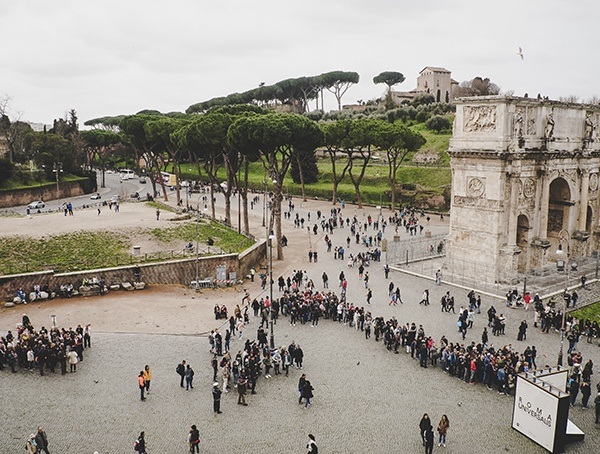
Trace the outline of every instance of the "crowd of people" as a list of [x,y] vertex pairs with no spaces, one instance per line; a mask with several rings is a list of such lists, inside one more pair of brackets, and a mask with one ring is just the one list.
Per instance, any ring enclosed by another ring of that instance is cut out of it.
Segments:
[[[263,320],[289,315],[289,322],[292,327],[296,324],[318,326],[321,319],[345,325],[361,332],[365,338],[381,342],[388,351],[397,354],[403,351],[425,368],[439,366],[444,373],[473,385],[480,384],[503,395],[510,395],[514,388],[517,374],[543,367],[550,361],[542,357],[542,365],[535,344],[520,351],[510,342],[496,343],[490,342],[488,327],[494,336],[501,336],[505,334],[506,317],[492,306],[487,310],[488,323],[481,335],[481,342],[464,343],[466,331],[473,328],[474,315],[481,313],[481,297],[473,292],[468,292],[466,304],[458,310],[457,330],[463,338],[451,342],[445,335],[437,341],[427,334],[423,325],[415,323],[400,323],[394,316],[387,320],[374,314],[363,305],[350,303],[347,298],[347,278],[342,270],[339,277],[339,294],[328,289],[328,277],[323,277],[324,291],[317,291],[307,271],[294,271],[289,277],[280,279],[283,295],[270,306],[268,299],[253,300]],[[565,322],[565,331],[569,344],[567,362],[570,369],[569,386],[574,405],[578,396],[577,389],[582,391],[582,407],[587,409],[590,396],[593,364],[590,359],[583,366],[581,354],[576,349],[581,332],[590,333],[594,324],[567,316]],[[547,333],[550,326],[560,331],[562,320],[561,312],[539,301],[534,309],[539,313],[539,329]],[[442,311],[454,311],[454,297],[447,293],[441,300]],[[524,319],[518,327],[517,342],[526,341],[528,325]],[[390,287],[390,295],[395,295],[397,289]],[[259,327],[258,339],[262,338]],[[365,270],[359,269],[359,276]]]
[[57,373],[66,374],[68,365],[70,373],[76,373],[77,365],[84,360],[84,349],[91,347],[91,327],[88,323],[85,327],[79,325],[75,328],[60,328],[53,325],[49,330],[44,326],[36,329],[27,315],[23,314],[21,322],[14,333],[10,330],[0,338],[0,370],[7,368],[13,373],[20,371],[32,371],[37,370],[42,377],[46,373]]

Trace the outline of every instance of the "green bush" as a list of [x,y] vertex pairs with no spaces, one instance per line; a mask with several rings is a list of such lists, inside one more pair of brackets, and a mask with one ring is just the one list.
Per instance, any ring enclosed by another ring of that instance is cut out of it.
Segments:
[[429,117],[429,113],[423,110],[419,112],[418,112],[416,116],[416,120],[420,123],[423,123],[427,121]]

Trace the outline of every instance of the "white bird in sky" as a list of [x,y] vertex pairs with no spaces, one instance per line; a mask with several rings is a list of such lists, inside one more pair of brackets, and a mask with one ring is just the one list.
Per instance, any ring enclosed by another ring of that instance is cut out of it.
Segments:
[[517,49],[519,50],[517,54],[518,55],[520,56],[522,60],[524,60],[524,56],[522,50],[522,48],[520,47]]

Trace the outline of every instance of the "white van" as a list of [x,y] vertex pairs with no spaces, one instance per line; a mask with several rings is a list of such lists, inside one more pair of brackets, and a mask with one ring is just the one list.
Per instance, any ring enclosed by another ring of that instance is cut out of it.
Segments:
[[128,169],[121,169],[120,172],[120,179],[122,180],[126,180],[133,179],[136,177],[134,172],[132,170]]

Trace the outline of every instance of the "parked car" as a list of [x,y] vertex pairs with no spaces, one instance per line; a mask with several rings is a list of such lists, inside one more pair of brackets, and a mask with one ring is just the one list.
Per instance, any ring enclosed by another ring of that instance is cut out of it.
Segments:
[[42,201],[35,201],[31,203],[28,206],[29,209],[40,209],[45,207],[45,203]]
[[90,198],[92,199],[90,200],[96,200],[101,199],[101,195],[98,193],[93,194]]
[[142,184],[146,184],[146,179],[145,177],[141,177],[139,180],[139,183]]

